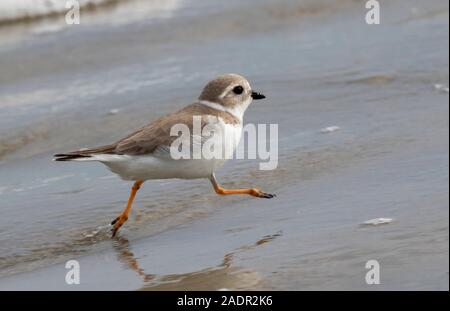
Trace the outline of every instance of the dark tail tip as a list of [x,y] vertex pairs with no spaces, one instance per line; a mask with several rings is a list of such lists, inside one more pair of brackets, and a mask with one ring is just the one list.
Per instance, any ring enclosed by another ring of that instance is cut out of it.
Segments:
[[80,158],[86,158],[90,157],[90,155],[72,154],[55,154],[53,160],[56,161],[69,161]]

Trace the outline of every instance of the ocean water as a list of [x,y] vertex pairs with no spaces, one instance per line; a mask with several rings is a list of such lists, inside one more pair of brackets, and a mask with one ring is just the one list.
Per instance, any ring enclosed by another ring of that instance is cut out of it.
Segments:
[[[82,25],[66,26],[62,14],[23,21],[21,17],[0,27],[0,211],[0,289],[228,289],[326,290],[429,289],[448,290],[449,181],[448,58],[448,1],[400,1],[382,4],[381,25],[366,25],[364,3],[350,0],[326,1],[127,1],[118,2],[82,12]],[[126,201],[130,186],[96,163],[55,163],[50,160],[53,153],[105,144],[120,138],[148,122],[195,100],[206,82],[217,75],[229,72],[241,73],[268,98],[251,104],[244,122],[279,124],[279,167],[273,171],[259,171],[257,160],[230,160],[217,176],[227,187],[257,186],[278,196],[272,200],[238,197],[217,197],[207,180],[170,180],[146,182],[138,195],[130,218],[116,239],[111,240],[108,223],[118,215]],[[65,285],[65,261],[76,258],[81,263],[81,284],[77,287]],[[381,285],[365,284],[365,262],[378,259],[381,267]],[[391,218],[388,224],[373,226],[362,224],[374,218]]]

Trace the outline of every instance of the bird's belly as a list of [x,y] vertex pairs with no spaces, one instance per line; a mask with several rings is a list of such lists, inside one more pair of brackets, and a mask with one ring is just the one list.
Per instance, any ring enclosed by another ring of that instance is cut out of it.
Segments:
[[216,169],[221,167],[226,160],[216,159],[209,160],[205,159],[185,159],[175,160],[168,158],[162,158],[149,155],[144,156],[124,156],[114,161],[103,162],[111,171],[119,175],[122,179],[129,180],[169,179],[172,178],[189,179],[200,178],[208,178]]

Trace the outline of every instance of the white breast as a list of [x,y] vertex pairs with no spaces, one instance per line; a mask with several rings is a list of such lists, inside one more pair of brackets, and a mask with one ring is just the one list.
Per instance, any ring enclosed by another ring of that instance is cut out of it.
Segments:
[[227,152],[228,151],[225,155],[226,160],[231,158],[239,143],[241,138],[242,130],[242,125],[225,124],[223,127],[224,131],[224,139],[226,147]]

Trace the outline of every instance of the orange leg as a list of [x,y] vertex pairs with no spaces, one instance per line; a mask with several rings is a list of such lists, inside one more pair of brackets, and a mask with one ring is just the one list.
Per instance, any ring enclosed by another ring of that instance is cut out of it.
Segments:
[[111,225],[113,225],[112,234],[113,238],[114,237],[121,226],[127,221],[130,210],[131,210],[132,204],[137,192],[140,188],[143,183],[143,181],[136,181],[133,186],[126,206],[123,212],[116,219],[111,222]]
[[263,192],[260,190],[255,188],[245,189],[226,189],[220,186],[215,177],[213,173],[210,178],[210,180],[213,186],[216,193],[222,195],[243,194],[251,195],[252,196],[262,198],[267,198],[269,199],[275,197],[276,195]]

